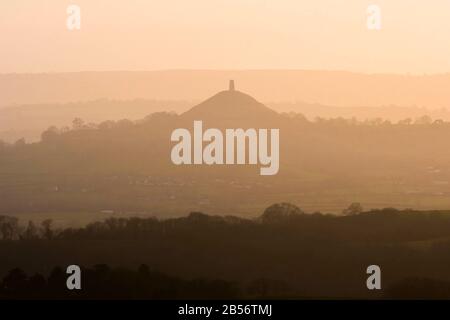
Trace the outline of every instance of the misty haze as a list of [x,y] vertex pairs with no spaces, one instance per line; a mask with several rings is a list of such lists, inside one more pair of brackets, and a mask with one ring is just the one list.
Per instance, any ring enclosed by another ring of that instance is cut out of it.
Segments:
[[[0,60],[0,299],[355,299],[450,299],[450,72],[448,35],[450,3],[426,4],[417,0],[381,1],[375,15],[361,1],[280,1],[138,1],[128,3],[112,0],[106,4],[81,0],[68,9],[65,4],[22,2],[0,3],[2,54]],[[67,290],[67,266],[82,273],[83,289]],[[368,286],[369,269],[381,272],[381,284]]]

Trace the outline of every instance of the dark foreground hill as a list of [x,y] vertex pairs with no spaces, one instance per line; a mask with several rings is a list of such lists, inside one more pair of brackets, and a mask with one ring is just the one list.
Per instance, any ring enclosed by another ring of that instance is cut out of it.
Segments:
[[[103,264],[92,269],[85,269],[86,280],[82,298],[114,297],[136,298],[274,298],[450,298],[449,290],[450,274],[450,212],[421,212],[409,210],[384,209],[365,212],[350,211],[348,216],[339,216],[303,213],[299,208],[289,204],[277,204],[266,209],[264,214],[255,219],[244,219],[233,216],[224,217],[193,213],[186,217],[163,220],[152,218],[109,219],[80,228],[55,229],[48,221],[39,226],[32,223],[21,229],[14,218],[0,217],[0,278],[4,277],[11,290],[0,289],[0,294],[14,295],[11,285],[20,294],[34,294],[32,283],[41,287],[40,295],[65,294],[63,271],[69,265],[75,264],[86,267]],[[382,291],[368,291],[366,285],[368,265],[379,265],[382,273]],[[148,265],[134,272],[142,264]],[[19,267],[24,271],[12,270]],[[33,277],[36,272],[42,275]]]

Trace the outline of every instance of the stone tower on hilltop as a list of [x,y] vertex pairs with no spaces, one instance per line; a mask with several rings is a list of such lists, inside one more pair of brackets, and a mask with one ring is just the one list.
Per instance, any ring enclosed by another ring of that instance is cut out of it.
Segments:
[[229,91],[235,91],[235,84],[234,80],[230,80],[229,83]]

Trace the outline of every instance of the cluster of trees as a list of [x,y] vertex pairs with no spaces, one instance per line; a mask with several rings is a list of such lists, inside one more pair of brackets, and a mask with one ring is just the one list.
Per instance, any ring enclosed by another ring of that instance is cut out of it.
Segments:
[[[315,124],[323,126],[368,126],[394,126],[417,125],[448,126],[450,123],[441,119],[433,119],[427,115],[415,118],[407,118],[400,120],[396,123],[386,119],[379,118],[360,120],[353,118],[327,118],[317,117],[313,120],[308,120],[302,113],[291,112],[282,114],[285,118],[306,124]],[[53,126],[50,127],[41,134],[41,141],[52,141],[59,136],[72,131],[87,130],[97,130],[124,129],[143,124],[160,119],[176,119],[177,115],[172,112],[155,112],[140,120],[134,121],[128,119],[116,120],[118,121],[110,120],[104,121],[100,123],[86,122],[80,118],[75,118],[72,122],[72,126],[64,126],[60,128]],[[27,143],[23,138],[16,141],[12,146],[21,146]],[[0,151],[11,145],[5,142],[0,140]]]
[[[284,229],[286,235],[290,235],[298,239],[303,239],[307,236],[316,239],[334,237],[338,239],[352,241],[362,240],[391,242],[414,241],[443,238],[450,235],[450,211],[430,211],[398,210],[394,208],[388,208],[377,210],[364,211],[360,203],[353,203],[339,215],[325,214],[318,212],[310,214],[305,212],[295,205],[290,203],[277,203],[267,208],[261,216],[255,219],[250,219],[234,216],[213,216],[198,212],[193,212],[186,217],[163,219],[158,219],[154,217],[144,218],[110,218],[92,223],[80,228],[62,228],[58,229],[53,227],[53,220],[49,219],[43,220],[38,224],[30,220],[26,226],[20,224],[18,218],[9,216],[0,216],[0,240],[38,240],[91,239],[136,239],[178,237],[190,234],[196,230],[202,233],[199,237],[217,236],[233,233],[243,235],[248,232],[258,237],[274,230],[274,237],[279,228]],[[344,228],[346,233],[340,233]]]
[[38,225],[32,220],[28,221],[28,225],[24,227],[19,224],[19,219],[15,217],[7,216],[0,216],[0,240],[24,240],[47,239],[52,239],[54,232],[52,229],[53,219],[45,219]]
[[72,127],[67,127],[57,128],[56,126],[52,126],[42,133],[41,138],[42,141],[52,141],[59,136],[72,131],[89,130],[98,130],[103,131],[115,129],[116,130],[122,130],[132,128],[133,126],[144,125],[147,123],[150,123],[159,119],[165,119],[167,120],[176,117],[176,114],[172,112],[156,112],[147,116],[140,120],[133,121],[128,119],[123,119],[115,121],[111,120],[107,120],[97,124],[92,122],[86,123],[83,119],[79,118],[75,118],[72,122]]
[[316,117],[312,120],[308,120],[302,113],[292,112],[288,112],[286,113],[282,113],[282,115],[293,120],[306,123],[335,126],[339,125],[344,126],[353,126],[357,125],[362,126],[390,126],[421,125],[419,126],[428,125],[449,125],[450,122],[439,119],[434,119],[428,115],[424,115],[419,117],[414,118],[407,118],[396,121],[397,122],[393,121],[379,117],[361,120],[354,117],[348,118],[341,117],[329,118],[320,117]]
[[[410,241],[444,237],[450,234],[450,212],[442,211],[423,212],[410,210],[398,210],[394,208],[388,208],[364,212],[361,204],[356,202],[351,204],[340,215],[324,214],[320,212],[307,213],[292,203],[279,203],[269,206],[256,220],[234,216],[213,216],[198,212],[192,212],[186,217],[166,219],[132,217],[128,218],[117,218],[113,217],[100,221],[94,222],[80,228],[53,228],[53,219],[45,219],[38,224],[30,220],[26,226],[21,225],[18,218],[9,216],[0,216],[0,240],[32,240],[97,239],[142,239],[164,237],[178,237],[199,230],[204,238],[211,234],[234,232],[238,234],[250,232],[259,236],[274,229],[283,228],[289,234],[302,239],[306,236],[318,239],[332,235],[337,238],[346,239],[353,241],[361,239],[376,241]],[[340,234],[340,228],[347,228],[346,234]],[[364,225],[369,228],[363,230],[359,227]],[[390,222],[383,226],[383,221]]]

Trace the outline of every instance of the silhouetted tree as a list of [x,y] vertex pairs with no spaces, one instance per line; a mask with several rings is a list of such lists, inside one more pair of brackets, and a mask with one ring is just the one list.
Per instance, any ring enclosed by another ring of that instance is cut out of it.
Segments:
[[38,228],[32,220],[31,219],[28,223],[28,224],[23,237],[25,239],[31,240],[36,239],[39,237],[39,230]]
[[46,239],[52,239],[54,234],[54,233],[52,229],[53,220],[51,219],[47,219],[41,222],[43,223],[41,223],[43,230],[43,234]]
[[303,214],[303,211],[295,205],[288,203],[279,203],[271,206],[267,208],[264,212],[261,217],[261,221],[264,223],[269,223],[274,222],[283,221],[294,216]]
[[78,130],[83,129],[85,124],[84,120],[83,120],[79,118],[75,118],[72,122],[72,126],[74,130]]
[[0,233],[1,239],[6,240],[12,240],[19,236],[19,226],[18,222],[19,222],[18,218],[6,216],[0,216]]
[[59,135],[59,131],[57,127],[53,126],[51,126],[45,131],[41,134],[41,140],[44,142],[50,142],[55,140]]
[[359,214],[363,212],[363,208],[361,204],[356,202],[355,202],[351,204],[350,204],[348,208],[344,209],[342,213],[344,214],[342,215],[355,215]]

